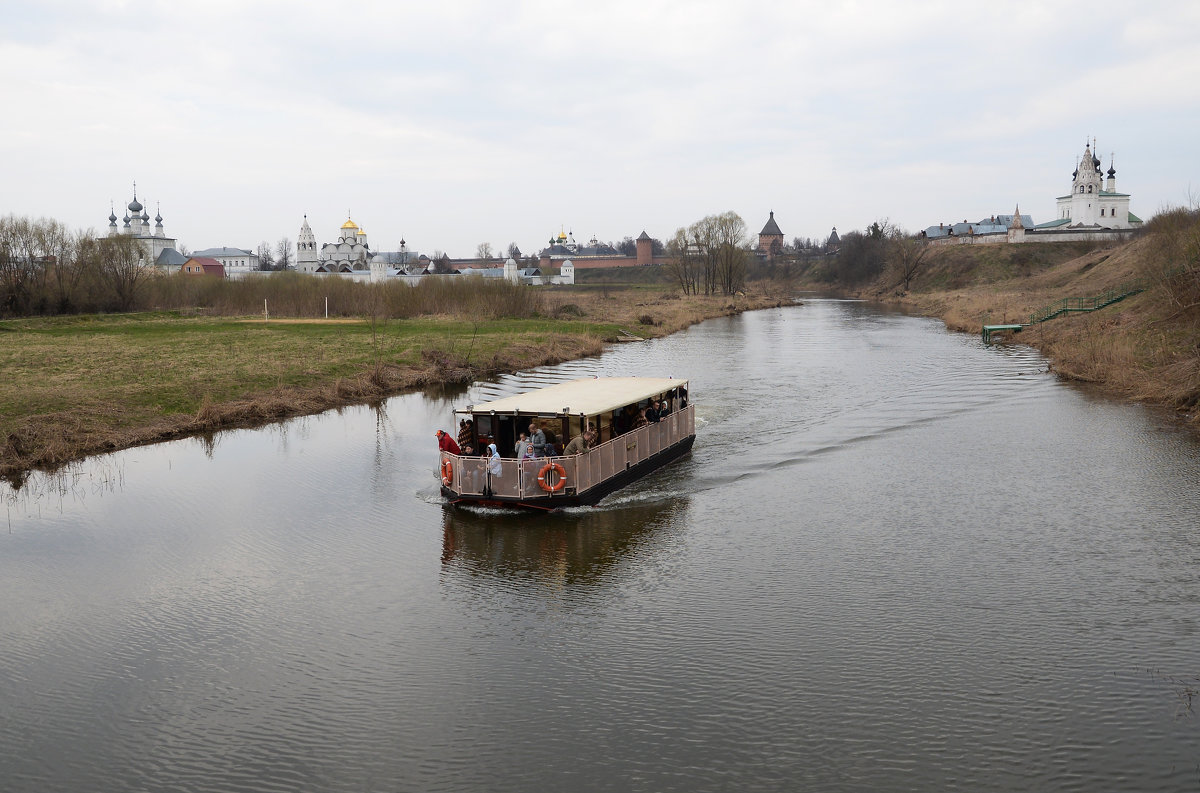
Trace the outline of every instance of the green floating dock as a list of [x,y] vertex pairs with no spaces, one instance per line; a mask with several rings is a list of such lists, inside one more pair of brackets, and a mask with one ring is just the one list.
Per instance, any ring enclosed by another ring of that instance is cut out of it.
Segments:
[[982,328],[982,339],[984,343],[991,343],[993,334],[1009,331],[1015,333],[1019,332],[1026,325],[1018,324],[1003,324],[999,325],[984,325]]

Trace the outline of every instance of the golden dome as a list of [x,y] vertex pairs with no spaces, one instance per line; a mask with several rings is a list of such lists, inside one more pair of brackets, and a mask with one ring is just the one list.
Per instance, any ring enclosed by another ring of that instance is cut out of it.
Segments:
[[365,230],[361,229],[356,233],[359,235],[365,236],[366,234]]
[[348,219],[341,227],[343,229],[356,229],[359,227],[352,220]]

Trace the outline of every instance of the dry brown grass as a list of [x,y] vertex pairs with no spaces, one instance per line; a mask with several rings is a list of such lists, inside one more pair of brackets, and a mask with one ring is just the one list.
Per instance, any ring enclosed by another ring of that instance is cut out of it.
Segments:
[[[1041,258],[1018,246],[994,246],[996,251],[962,246],[945,253],[923,288],[919,281],[911,293],[878,286],[862,295],[914,307],[922,313],[942,318],[949,329],[978,334],[984,325],[1027,322],[1032,312],[1067,297],[1090,297],[1141,279],[1151,284],[1151,289],[1095,312],[1074,314],[1028,327],[1009,341],[1033,345],[1048,357],[1055,372],[1067,379],[1096,383],[1116,395],[1169,406],[1186,412],[1188,420],[1200,429],[1200,425],[1200,307],[1189,308],[1163,272],[1172,269],[1163,258],[1164,242],[1152,232],[1128,242],[1078,251],[1063,249]],[[972,257],[989,260],[976,269],[988,271],[988,277],[973,277]],[[955,288],[932,288],[929,283],[944,284],[955,280]],[[936,268],[956,267],[954,278]],[[1018,266],[1005,258],[1022,257]]]

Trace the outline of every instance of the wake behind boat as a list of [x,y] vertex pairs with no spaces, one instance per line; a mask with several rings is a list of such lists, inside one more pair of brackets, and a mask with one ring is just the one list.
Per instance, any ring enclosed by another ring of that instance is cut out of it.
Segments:
[[[456,444],[443,437],[438,473],[442,481],[441,494],[453,504],[467,503],[547,509],[591,504],[689,452],[695,439],[694,408],[689,404],[688,381],[669,378],[616,377],[580,379],[453,411],[461,427]],[[529,436],[525,444],[518,446],[523,432]]]

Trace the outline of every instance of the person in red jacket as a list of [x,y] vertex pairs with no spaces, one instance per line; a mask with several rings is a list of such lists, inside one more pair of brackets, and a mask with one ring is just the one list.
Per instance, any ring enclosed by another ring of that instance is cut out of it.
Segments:
[[445,451],[457,455],[461,455],[460,448],[454,439],[447,433],[439,429],[436,434],[438,438],[439,447],[441,451]]

